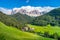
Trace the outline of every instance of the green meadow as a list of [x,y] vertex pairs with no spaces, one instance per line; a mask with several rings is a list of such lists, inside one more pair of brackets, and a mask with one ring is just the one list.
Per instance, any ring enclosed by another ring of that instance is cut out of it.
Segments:
[[43,26],[39,26],[28,24],[29,27],[34,28],[35,33],[36,32],[39,32],[44,33],[45,32],[49,32],[50,35],[56,33],[60,36],[60,27],[58,26],[49,26],[51,25]]
[[[54,39],[42,37],[35,34],[22,31],[19,30],[15,28],[9,26],[9,27],[4,24],[0,22],[0,40],[54,40]],[[30,26],[32,26],[31,24]]]

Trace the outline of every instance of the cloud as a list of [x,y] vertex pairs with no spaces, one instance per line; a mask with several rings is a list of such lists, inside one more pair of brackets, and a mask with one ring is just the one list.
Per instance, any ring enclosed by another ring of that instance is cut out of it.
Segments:
[[30,0],[26,0],[26,3],[29,3]]

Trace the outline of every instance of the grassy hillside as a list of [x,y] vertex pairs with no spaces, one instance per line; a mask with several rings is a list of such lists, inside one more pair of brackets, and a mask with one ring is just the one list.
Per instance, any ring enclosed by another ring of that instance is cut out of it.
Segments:
[[37,32],[41,32],[42,33],[47,32],[51,35],[55,33],[57,33],[60,37],[60,27],[56,26],[49,26],[51,25],[44,26],[40,26],[32,25],[28,24],[29,27],[34,28],[34,31]]
[[9,26],[12,26],[18,28],[25,26],[25,25],[20,22],[18,22],[15,18],[11,17],[10,16],[5,14],[1,12],[0,13],[0,21],[5,24]]
[[54,39],[46,38],[42,37],[31,33],[25,32],[23,32],[15,28],[6,26],[6,25],[0,22],[0,40],[52,40]]

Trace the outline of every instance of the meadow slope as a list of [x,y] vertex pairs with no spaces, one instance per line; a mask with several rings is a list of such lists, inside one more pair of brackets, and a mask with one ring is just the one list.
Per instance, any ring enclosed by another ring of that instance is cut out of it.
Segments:
[[49,32],[49,34],[52,34],[57,33],[60,37],[60,27],[58,26],[49,26],[51,25],[44,26],[39,26],[28,24],[29,27],[34,28],[35,33],[36,32],[39,32],[44,33],[45,32]]
[[0,40],[52,40],[54,39],[46,38],[42,37],[32,33],[24,32],[21,31],[15,28],[7,26],[4,24],[0,22]]

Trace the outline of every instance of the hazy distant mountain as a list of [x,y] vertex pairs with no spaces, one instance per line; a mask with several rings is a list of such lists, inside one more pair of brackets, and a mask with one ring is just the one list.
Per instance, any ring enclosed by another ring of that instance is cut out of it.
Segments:
[[10,9],[8,9],[0,7],[0,11],[8,15],[10,15],[12,10]]
[[19,8],[8,9],[0,7],[0,11],[1,11],[6,14],[11,15],[12,14],[16,14],[18,12],[22,14],[27,14],[29,16],[39,16],[44,14],[56,8],[52,7],[37,7],[27,6],[23,6]]

